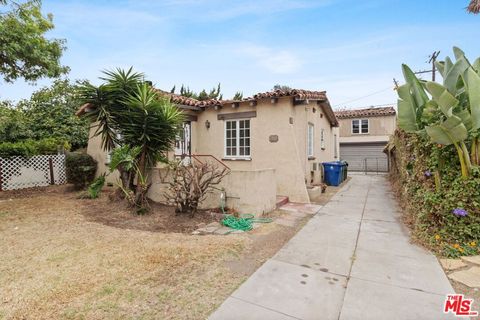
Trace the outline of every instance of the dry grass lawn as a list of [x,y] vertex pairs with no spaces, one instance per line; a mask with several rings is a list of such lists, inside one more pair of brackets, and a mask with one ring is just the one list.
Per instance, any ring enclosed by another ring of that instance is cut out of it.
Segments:
[[114,207],[105,196],[97,200],[80,200],[75,193],[48,190],[23,196],[3,194],[0,201],[0,319],[205,319],[247,276],[241,272],[233,272],[227,263],[239,259],[255,243],[249,235],[209,236],[192,236],[186,233],[166,233],[120,228],[93,221],[83,211],[92,209],[92,201],[97,201],[104,211]]

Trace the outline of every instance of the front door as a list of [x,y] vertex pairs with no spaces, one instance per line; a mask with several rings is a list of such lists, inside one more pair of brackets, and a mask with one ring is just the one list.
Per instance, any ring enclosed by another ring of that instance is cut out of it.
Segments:
[[175,144],[175,155],[176,157],[180,157],[183,159],[188,156],[188,158],[191,154],[191,121],[187,121],[182,124],[182,129],[176,139]]

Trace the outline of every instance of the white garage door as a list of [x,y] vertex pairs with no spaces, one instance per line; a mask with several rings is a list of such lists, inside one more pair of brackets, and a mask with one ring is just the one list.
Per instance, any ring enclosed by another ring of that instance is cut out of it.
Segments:
[[348,171],[384,172],[388,172],[388,160],[387,156],[383,151],[386,144],[384,143],[357,143],[355,144],[340,144],[340,159],[348,162]]

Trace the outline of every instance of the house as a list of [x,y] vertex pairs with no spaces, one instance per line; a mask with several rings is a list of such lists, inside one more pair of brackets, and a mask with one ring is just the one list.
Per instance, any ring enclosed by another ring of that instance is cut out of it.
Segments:
[[[221,184],[227,195],[227,206],[236,208],[241,212],[259,214],[275,209],[277,196],[285,196],[295,202],[309,203],[309,190],[322,182],[322,162],[331,161],[339,158],[338,122],[328,100],[325,92],[292,89],[285,91],[279,90],[257,94],[252,97],[237,101],[213,100],[200,101],[158,90],[159,94],[166,96],[184,112],[185,116],[183,131],[169,157],[186,158],[193,158],[199,161],[211,161],[228,168],[230,172]],[[155,201],[162,201],[166,186],[165,179],[166,169],[160,165],[153,170],[149,197]],[[92,127],[87,152],[99,162],[98,175],[106,171],[107,154],[101,149],[101,137],[93,137],[96,128]],[[216,193],[209,197],[202,207],[218,207],[220,194]]]
[[396,125],[396,110],[392,107],[383,107],[373,108],[349,110],[336,111],[335,113],[340,125],[340,159],[348,162],[350,171],[379,172],[385,172],[389,171],[389,164],[387,155],[382,152],[389,140],[390,136],[394,133]]

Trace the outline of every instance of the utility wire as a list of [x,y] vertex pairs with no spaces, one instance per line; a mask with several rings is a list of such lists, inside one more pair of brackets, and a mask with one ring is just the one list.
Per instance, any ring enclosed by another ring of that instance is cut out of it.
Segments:
[[372,93],[367,95],[363,96],[350,100],[340,103],[337,104],[332,107],[335,107],[349,103],[357,101],[374,95],[384,92],[388,90],[393,90],[391,86],[389,86],[389,87]]

